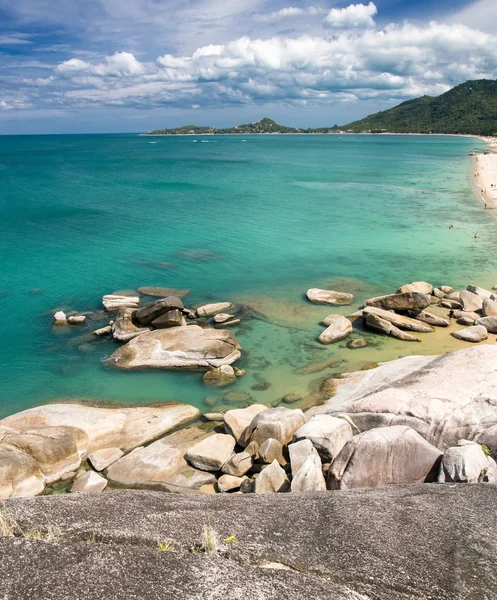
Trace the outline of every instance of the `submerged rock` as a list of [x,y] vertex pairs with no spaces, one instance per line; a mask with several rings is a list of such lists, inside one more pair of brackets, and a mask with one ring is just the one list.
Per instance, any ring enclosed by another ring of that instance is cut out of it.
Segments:
[[170,296],[176,297],[182,299],[190,293],[191,289],[179,289],[163,287],[157,287],[143,286],[138,288],[138,292],[144,295],[163,298]]
[[325,324],[328,325],[327,329],[319,335],[319,341],[324,344],[329,344],[343,339],[349,336],[353,330],[350,320],[343,316],[338,314],[330,315],[325,319]]
[[112,354],[106,362],[111,365],[121,369],[141,369],[202,370],[233,363],[241,356],[241,348],[236,338],[232,332],[223,330],[205,329],[195,325],[148,332],[139,336]]
[[234,315],[226,313],[219,313],[214,316],[213,319],[215,323],[220,324],[224,323],[233,319],[234,319]]
[[370,487],[395,484],[413,484],[436,480],[442,452],[430,444],[411,428],[403,426],[394,426],[372,429],[357,435],[348,441],[331,466],[329,472],[328,485],[330,489],[344,489]]
[[331,290],[325,290],[317,288],[311,288],[306,293],[307,299],[311,302],[316,304],[333,305],[350,305],[354,300],[354,295],[347,293],[339,292]]
[[111,334],[112,332],[112,326],[110,325],[103,327],[93,331],[93,334],[100,337],[106,335]]
[[366,347],[369,345],[368,341],[364,338],[355,338],[357,339],[349,340],[347,343],[347,348],[352,349],[357,349]]
[[220,367],[215,368],[208,371],[204,374],[203,379],[204,384],[212,387],[219,388],[228,386],[233,384],[237,380],[233,367],[230,365],[223,365]]
[[84,324],[86,320],[86,316],[84,315],[72,315],[67,318],[67,322],[70,324]]

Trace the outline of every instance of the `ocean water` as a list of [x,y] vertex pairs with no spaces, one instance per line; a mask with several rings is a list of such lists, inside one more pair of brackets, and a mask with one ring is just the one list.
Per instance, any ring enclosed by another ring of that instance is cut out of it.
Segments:
[[[435,346],[443,352],[455,341],[446,334],[427,334],[421,344],[406,344],[370,335],[371,347],[349,351],[344,343],[320,348],[314,338],[323,330],[318,321],[334,310],[308,304],[303,297],[308,287],[332,287],[356,294],[355,305],[337,310],[346,315],[371,294],[392,292],[403,283],[419,279],[459,286],[474,282],[486,285],[497,283],[497,229],[494,217],[483,209],[470,190],[470,151],[484,146],[472,138],[413,136],[225,136],[152,138],[129,135],[34,136],[0,137],[0,303],[2,308],[0,417],[40,403],[61,398],[130,403],[178,400],[205,408],[224,403],[224,391],[250,392],[253,401],[275,402],[288,392],[305,396],[315,390],[322,377],[407,353],[429,353]],[[184,304],[231,299],[258,309],[265,319],[247,319],[235,331],[246,353],[237,365],[249,372],[228,390],[217,392],[203,386],[200,373],[139,372],[125,373],[104,366],[101,361],[117,347],[113,341],[92,338],[90,331],[106,323],[101,307],[101,295],[142,286],[192,288]],[[58,309],[97,312],[87,325],[53,329],[52,314]],[[328,361],[330,365],[307,376],[296,372],[303,365]],[[263,381],[272,385],[264,391],[250,389]]]

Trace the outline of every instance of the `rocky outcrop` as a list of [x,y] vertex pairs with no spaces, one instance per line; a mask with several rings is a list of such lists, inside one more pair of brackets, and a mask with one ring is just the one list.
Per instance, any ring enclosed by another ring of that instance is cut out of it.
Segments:
[[149,442],[172,430],[193,420],[200,415],[200,411],[195,407],[183,404],[170,403],[155,407],[104,408],[79,404],[51,404],[29,409],[6,418],[0,421],[0,426],[7,426],[19,431],[47,427],[77,427],[85,432],[88,437],[88,453],[104,448],[117,447],[124,451],[128,451],[138,446]]
[[370,313],[364,315],[364,324],[369,328],[395,338],[405,341],[421,342],[421,340],[412,335],[401,330],[390,322],[382,318],[375,314]]
[[137,323],[142,326],[148,326],[161,317],[171,311],[177,310],[181,310],[184,308],[182,300],[179,297],[169,296],[150,303],[144,307],[137,310],[134,315],[134,318]]
[[290,460],[292,477],[294,477],[307,460],[310,458],[317,467],[322,468],[322,465],[320,457],[317,451],[310,440],[306,439],[302,439],[302,440],[289,444],[288,448]]
[[354,301],[354,297],[352,294],[330,290],[325,290],[317,288],[311,288],[306,292],[306,296],[309,301],[315,304],[332,305],[350,305]]
[[497,481],[497,466],[494,460],[485,454],[481,446],[477,443],[460,440],[457,446],[449,448],[445,451],[441,462],[438,480],[441,483],[478,483],[483,481],[494,483]]
[[191,467],[185,460],[185,455],[190,448],[212,435],[194,427],[179,431],[163,438],[145,447],[139,447],[116,461],[109,467],[106,474],[109,481],[118,486],[130,488],[137,488],[186,493],[197,491],[204,485],[213,485],[216,480],[212,474]]
[[462,304],[465,311],[478,311],[482,309],[483,301],[481,297],[468,290],[463,290],[460,294],[460,300]]
[[341,315],[335,314],[328,316],[323,322],[328,328],[319,335],[319,341],[324,344],[330,344],[344,339],[350,335],[353,331],[352,324],[349,319]]
[[167,312],[152,321],[151,325],[156,328],[161,329],[182,326],[186,326],[187,324],[186,320],[182,313],[178,309],[174,309]]
[[396,327],[400,329],[405,330],[422,333],[428,333],[433,331],[433,328],[429,325],[419,320],[414,319],[385,310],[379,308],[366,306],[363,310],[363,316],[375,315],[391,323]]
[[204,329],[196,325],[186,326],[148,332],[132,340],[112,354],[107,361],[108,365],[127,370],[136,369],[203,370],[235,362],[240,356],[240,345],[232,332],[224,330]]
[[253,460],[251,455],[247,452],[241,452],[232,455],[221,467],[221,471],[226,474],[237,477],[241,477],[247,473],[251,469],[253,465]]
[[404,293],[400,293],[382,296],[369,299],[365,302],[365,306],[370,306],[380,308],[385,310],[406,311],[416,309],[422,310],[430,305],[430,297],[425,294],[417,292],[408,292]]
[[430,444],[411,428],[403,426],[394,426],[373,429],[359,434],[348,441],[331,466],[328,475],[328,485],[330,489],[346,489],[396,484],[413,484],[436,480],[440,463],[442,452]]
[[457,445],[458,440],[463,439],[485,444],[491,448],[497,448],[497,348],[491,344],[469,348],[437,357],[407,357],[386,363],[375,369],[354,373],[336,381],[337,393],[327,404],[310,410],[308,414],[320,412],[348,417],[361,432],[378,427],[402,425],[411,427],[430,443],[442,450]]

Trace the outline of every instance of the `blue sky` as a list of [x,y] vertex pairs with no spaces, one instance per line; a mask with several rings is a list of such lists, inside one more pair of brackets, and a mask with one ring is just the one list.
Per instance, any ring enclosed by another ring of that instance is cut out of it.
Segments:
[[436,95],[467,79],[497,78],[497,0],[379,0],[356,3],[329,0],[72,0],[0,0],[0,134],[142,131],[191,123],[221,126],[256,120],[268,115],[287,125],[306,126],[341,124],[423,94]]

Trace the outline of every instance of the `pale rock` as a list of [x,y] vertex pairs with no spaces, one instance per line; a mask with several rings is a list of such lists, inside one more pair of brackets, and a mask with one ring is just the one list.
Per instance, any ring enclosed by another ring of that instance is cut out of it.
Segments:
[[349,336],[353,330],[350,320],[341,315],[335,314],[327,316],[324,322],[329,327],[319,335],[319,341],[324,344],[328,344],[339,341]]
[[98,329],[93,332],[93,334],[100,337],[108,334],[112,333],[112,327],[113,326],[109,325]]
[[238,325],[241,321],[240,319],[236,318],[237,319],[232,319],[228,321],[225,321],[223,324],[224,327],[232,327]]
[[472,319],[467,317],[459,317],[456,322],[461,325],[468,326],[472,326],[475,324],[475,320]]
[[139,369],[201,370],[218,367],[224,364],[230,364],[239,359],[241,355],[238,341],[232,332],[223,330],[205,329],[195,325],[156,330],[146,333],[132,340],[114,352],[106,362],[110,365],[126,370]]
[[88,460],[96,471],[102,471],[107,468],[117,460],[123,456],[123,451],[119,448],[113,447],[115,448],[104,448],[91,453],[88,456]]
[[483,305],[483,301],[481,297],[467,290],[463,290],[460,295],[461,302],[465,311],[471,312],[475,312],[481,310]]
[[455,310],[459,310],[463,308],[463,306],[461,302],[456,300],[446,299],[440,302],[440,306],[446,308]]
[[339,292],[331,290],[325,290],[317,288],[312,288],[306,291],[307,299],[311,302],[316,304],[331,305],[350,305],[354,300],[354,295],[347,293]]
[[216,471],[220,470],[224,463],[229,460],[236,444],[235,438],[227,434],[214,434],[200,442],[187,451],[185,457],[188,462],[198,469],[205,471]]
[[217,303],[206,304],[197,308],[197,315],[200,317],[208,317],[220,314],[230,310],[234,308],[233,304],[229,302],[219,302]]
[[0,445],[0,500],[12,498],[35,496],[43,492],[45,485],[45,478],[36,461],[31,457],[23,452],[12,447]]
[[374,314],[365,314],[364,322],[366,326],[370,328],[395,338],[405,341],[413,341],[420,342],[421,340],[408,333],[401,330],[388,321]]
[[468,285],[466,289],[470,292],[477,295],[478,296],[483,299],[488,299],[492,298],[493,294],[494,293],[478,286],[472,285]]
[[289,444],[288,448],[290,460],[292,477],[294,477],[303,465],[310,458],[316,466],[321,469],[322,467],[321,459],[317,451],[309,439],[303,439],[299,441]]
[[311,417],[308,422],[301,427],[294,433],[293,438],[294,442],[304,439],[309,439],[324,461],[333,461],[342,449],[346,442],[354,436],[350,425],[346,420],[338,418],[325,414],[318,414]]
[[58,311],[54,314],[53,319],[53,324],[57,326],[66,325],[67,323],[67,319],[66,314],[62,311]]
[[450,320],[446,318],[426,310],[420,311],[409,311],[410,316],[416,320],[421,321],[428,324],[432,326],[441,327],[448,327],[450,324]]
[[203,380],[204,384],[212,387],[219,388],[228,386],[232,384],[236,381],[236,375],[234,370],[231,365],[222,365],[222,366],[210,370],[206,372],[203,376]]
[[359,434],[349,440],[332,464],[328,473],[328,489],[346,489],[372,487],[395,484],[416,484],[435,480],[439,467],[442,453],[424,439],[413,429],[403,426],[393,426],[373,429]]
[[103,491],[106,487],[108,482],[104,477],[93,471],[87,471],[77,475],[69,491],[72,493],[98,493]]
[[220,324],[224,323],[227,321],[229,321],[234,318],[234,315],[226,313],[219,313],[214,316],[213,319],[215,323]]
[[484,299],[483,301],[482,312],[485,318],[486,317],[497,316],[497,301],[490,299]]
[[86,317],[85,315],[72,315],[68,317],[67,318],[67,322],[71,324],[81,324],[85,323]]
[[364,338],[355,338],[357,339],[349,340],[347,343],[347,348],[352,349],[358,349],[366,347],[369,345],[368,341]]
[[439,299],[443,299],[445,297],[445,293],[442,290],[438,288],[434,288],[432,291],[432,295]]
[[242,446],[247,445],[248,441],[256,441],[259,445],[259,450],[262,443],[269,438],[273,438],[279,441],[283,446],[288,444],[292,440],[293,434],[307,421],[301,409],[290,409],[283,407],[278,407],[265,410],[255,416],[246,430],[241,441]]
[[138,308],[140,300],[139,296],[131,296],[116,294],[111,294],[103,296],[102,301],[104,307],[107,312],[117,312],[121,308]]
[[470,320],[475,321],[482,317],[482,316],[475,312],[471,312],[460,310],[454,310],[453,315],[453,317],[457,319],[462,318],[466,318]]
[[372,314],[377,316],[384,320],[388,321],[396,327],[400,329],[421,333],[426,333],[433,332],[433,328],[429,325],[416,319],[414,319],[375,307],[365,307],[363,310],[363,315],[366,316]]
[[112,333],[115,340],[122,342],[127,342],[144,333],[150,331],[149,328],[140,328],[135,325],[133,321],[133,315],[136,309],[128,308],[119,308],[118,316],[112,326]]
[[251,469],[253,464],[253,460],[251,454],[247,452],[242,452],[240,453],[234,454],[225,462],[221,468],[221,472],[237,477],[241,477],[247,473]]
[[217,481],[217,485],[219,492],[224,493],[240,489],[241,484],[248,478],[244,477],[238,477],[226,474],[220,477]]
[[259,460],[263,463],[270,464],[275,460],[281,465],[283,466],[287,463],[283,456],[283,446],[277,439],[269,438],[260,445],[259,450]]
[[202,416],[203,420],[211,422],[224,422],[224,413],[220,412],[215,412],[211,413],[204,413]]
[[211,435],[195,427],[189,427],[160,439],[145,447],[139,447],[114,462],[108,469],[106,474],[109,481],[121,487],[183,493],[197,492],[203,485],[214,484],[216,480],[213,474],[192,468],[185,460],[185,454],[190,448]]
[[497,467],[494,460],[486,455],[479,444],[465,440],[460,440],[457,446],[448,448],[445,452],[442,458],[438,479],[439,483],[477,483],[481,481],[485,478],[488,482],[493,483],[497,481],[496,477]]
[[316,465],[312,457],[308,457],[307,459],[294,476],[291,483],[291,492],[297,493],[314,492],[319,492],[326,491],[326,483],[321,466]]
[[240,445],[247,445],[241,443],[244,436],[245,431],[251,423],[255,416],[261,412],[267,410],[267,406],[260,404],[255,404],[243,409],[235,409],[227,411],[224,416],[225,429],[227,433],[232,435]]
[[497,334],[497,316],[487,316],[480,318],[476,321],[476,326],[482,326],[490,333]]
[[274,461],[259,474],[255,480],[254,492],[257,494],[262,494],[284,492],[290,491],[290,483],[284,470],[275,459]]
[[75,404],[50,404],[26,410],[8,417],[0,421],[0,426],[6,426],[21,431],[36,428],[65,426],[78,428],[84,431],[88,437],[88,453],[104,448],[117,447],[126,452],[138,446],[148,443],[170,431],[198,418],[200,411],[196,408],[187,404],[171,403],[154,407],[133,407],[105,408],[73,403]]
[[397,293],[401,293],[418,292],[424,294],[429,294],[433,291],[433,286],[426,282],[415,282],[408,284],[406,284],[397,289]]
[[477,325],[471,326],[465,329],[460,330],[452,332],[452,336],[460,340],[474,343],[478,343],[488,339],[488,333],[486,327],[479,323],[483,320],[488,318],[483,318],[476,321]]
[[449,294],[455,290],[450,286],[444,285],[443,285],[441,286],[440,287],[441,291],[445,293],[443,294]]
[[258,458],[259,454],[259,445],[256,441],[251,441],[245,448],[245,452],[247,453],[255,460]]

